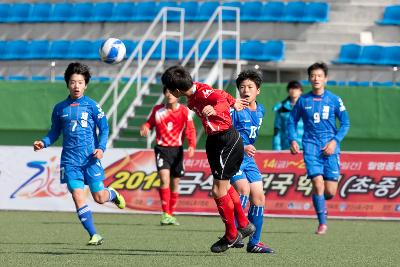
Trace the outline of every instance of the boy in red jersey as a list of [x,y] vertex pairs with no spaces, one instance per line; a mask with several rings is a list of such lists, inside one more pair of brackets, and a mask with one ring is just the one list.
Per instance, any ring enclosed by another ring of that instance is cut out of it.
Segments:
[[[223,90],[217,90],[205,84],[197,82],[193,82],[190,74],[182,66],[174,66],[167,69],[162,76],[161,80],[164,86],[176,97],[180,97],[185,96],[188,101],[188,107],[196,113],[201,120],[204,128],[207,134],[206,149],[207,158],[214,178],[213,182],[212,193],[220,215],[225,225],[225,235],[219,240],[211,246],[211,251],[215,253],[223,252],[241,242],[243,238],[252,235],[255,231],[254,225],[249,222],[243,211],[238,193],[235,190],[230,184],[230,179],[239,169],[244,155],[243,143],[238,132],[232,126],[232,121],[230,115],[230,107],[240,110],[247,105],[246,100],[237,100]],[[235,218],[238,224],[236,229]]]
[[[163,213],[160,223],[162,225],[179,225],[178,221],[173,215],[175,207],[177,202],[179,185],[180,178],[184,175],[183,157],[183,132],[186,136],[189,143],[188,151],[189,157],[193,156],[196,145],[196,133],[192,118],[187,107],[179,103],[177,98],[173,95],[164,87],[163,92],[166,100],[166,104],[159,104],[154,107],[151,114],[146,123],[141,126],[140,134],[146,137],[155,126],[156,132],[156,145],[154,148],[156,159],[156,164],[161,182],[159,191]],[[171,177],[173,178],[171,183]]]

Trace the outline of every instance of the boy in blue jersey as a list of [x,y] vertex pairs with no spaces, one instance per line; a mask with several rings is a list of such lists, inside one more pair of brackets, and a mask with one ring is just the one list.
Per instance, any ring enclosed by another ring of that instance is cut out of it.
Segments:
[[[91,211],[85,201],[84,185],[88,185],[95,201],[100,204],[107,202],[113,202],[121,209],[125,207],[125,200],[114,188],[105,188],[103,182],[105,178],[103,168],[100,161],[106,148],[109,130],[106,117],[100,106],[94,101],[88,97],[84,96],[84,92],[88,85],[91,76],[88,66],[77,62],[75,63],[70,63],[65,71],[64,78],[69,90],[69,96],[63,101],[54,106],[51,119],[52,123],[51,128],[48,133],[43,139],[35,141],[33,145],[35,151],[48,147],[56,141],[62,132],[63,136],[63,147],[60,168],[61,183],[66,183],[74,201],[78,216],[83,226],[89,234],[90,238],[88,245],[99,245],[103,243],[103,238],[96,232]],[[96,134],[96,128],[99,128],[99,135]]]
[[[239,193],[242,206],[245,210],[250,195],[250,206],[248,214],[249,221],[255,225],[256,229],[255,233],[250,237],[247,246],[247,252],[252,253],[275,253],[272,249],[260,242],[260,237],[262,229],[264,215],[265,197],[263,189],[262,176],[255,162],[254,157],[256,150],[254,146],[265,112],[264,107],[256,102],[256,98],[259,94],[262,81],[261,75],[257,72],[252,70],[246,70],[241,72],[236,80],[236,84],[241,98],[246,100],[250,105],[242,110],[238,111],[231,109],[231,114],[233,125],[240,135],[243,140],[244,148],[244,157],[239,171],[231,178],[231,182]],[[236,244],[235,247],[242,247],[245,245],[241,242],[240,244]]]
[[[303,91],[302,86],[298,81],[291,81],[287,84],[287,88],[288,96],[284,100],[276,104],[273,109],[275,113],[274,127],[274,131],[272,149],[277,151],[286,150],[290,150],[290,145],[288,139],[288,134],[287,123],[290,113]],[[303,123],[301,119],[300,119],[297,125],[297,137],[296,141],[300,144],[303,133]]]
[[[288,123],[290,148],[292,153],[295,154],[300,152],[299,145],[296,140],[296,125],[301,117],[304,124],[304,134],[302,139],[304,155],[304,161],[306,166],[308,178],[312,180],[313,190],[312,199],[319,223],[316,234],[325,234],[327,231],[327,213],[325,201],[333,198],[336,193],[340,174],[340,144],[350,127],[348,115],[342,99],[324,88],[327,81],[328,69],[325,63],[315,63],[308,68],[308,77],[312,87],[312,91],[300,97],[290,115]],[[336,126],[336,119],[338,119],[340,124],[339,130]]]

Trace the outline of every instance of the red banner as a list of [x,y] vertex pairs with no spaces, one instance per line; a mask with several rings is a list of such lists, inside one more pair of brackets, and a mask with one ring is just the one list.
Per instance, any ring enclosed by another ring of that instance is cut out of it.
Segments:
[[[389,218],[400,219],[400,153],[342,153],[341,158],[341,175],[336,196],[327,202],[329,216],[347,217]],[[286,216],[314,216],[314,211],[311,199],[311,182],[307,178],[304,163],[301,155],[294,156],[288,153],[266,152],[257,151],[255,158],[263,178],[263,182],[266,199],[266,206],[265,211],[267,215]],[[161,211],[158,189],[160,183],[155,166],[154,153],[151,149],[132,154],[109,165],[106,169],[106,186],[111,185],[122,193],[126,199],[128,208],[139,211]],[[184,162],[186,173],[180,183],[180,196],[177,206],[177,212],[199,214],[217,214],[215,202],[210,195],[213,178],[211,174],[205,152],[196,152],[193,158],[186,157]]]

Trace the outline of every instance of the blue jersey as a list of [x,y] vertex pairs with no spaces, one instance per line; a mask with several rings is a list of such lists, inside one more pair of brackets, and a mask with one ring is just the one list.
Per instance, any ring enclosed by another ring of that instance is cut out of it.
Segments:
[[263,106],[257,103],[257,108],[253,111],[248,108],[238,111],[231,109],[231,113],[232,123],[235,129],[239,132],[245,146],[250,144],[254,144],[256,140],[258,135],[258,131],[262,123],[263,118],[265,113],[265,110]]
[[[274,150],[287,150],[290,148],[290,144],[288,140],[288,131],[287,124],[290,114],[290,113],[293,108],[289,98],[286,98],[285,100],[276,104],[273,109],[275,113],[274,128],[274,132],[272,148]],[[303,129],[303,122],[301,117],[297,124],[296,133],[296,140],[301,148],[301,142],[304,130]]]
[[[330,141],[334,139],[337,144],[335,153],[340,153],[340,143],[350,128],[350,124],[347,112],[342,100],[337,96],[326,89],[323,95],[314,95],[312,92],[302,95],[291,112],[288,122],[289,138],[289,142],[296,140],[296,125],[300,118],[302,119],[304,124],[303,147],[305,154],[319,154],[324,146]],[[340,125],[338,130],[336,126],[336,118],[338,118]]]
[[[65,100],[55,105],[53,110],[51,119],[52,123],[51,128],[46,136],[42,140],[45,146],[48,147],[56,141],[62,132],[63,136],[63,148],[61,158],[61,166],[86,166],[93,158],[93,151],[98,148],[105,151],[108,138],[109,129],[106,117],[100,106],[93,100],[86,96],[82,96],[81,98],[74,100],[69,97]],[[99,130],[99,134],[97,137],[96,126]]]

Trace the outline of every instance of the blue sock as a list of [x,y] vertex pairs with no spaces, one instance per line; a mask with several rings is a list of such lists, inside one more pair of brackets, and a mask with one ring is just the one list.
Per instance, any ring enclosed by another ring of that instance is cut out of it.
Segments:
[[78,216],[84,228],[86,229],[90,236],[91,238],[95,233],[96,235],[96,230],[94,224],[92,214],[88,206],[86,205],[85,205],[77,210]]
[[253,223],[255,225],[256,229],[254,235],[250,237],[249,242],[250,245],[254,245],[260,242],[260,237],[261,235],[264,216],[264,207],[262,206],[256,206],[252,204],[251,203],[248,215],[249,221]]
[[114,190],[110,190],[109,188],[105,188],[106,192],[107,190],[109,194],[109,198],[108,202],[114,202],[112,201],[116,198],[116,194]]
[[327,223],[327,219],[325,214],[326,208],[326,204],[324,195],[321,195],[313,194],[312,197],[314,207],[318,218],[319,224],[325,224]]
[[240,194],[240,199],[243,210],[246,208],[249,197],[248,195],[244,195]]

